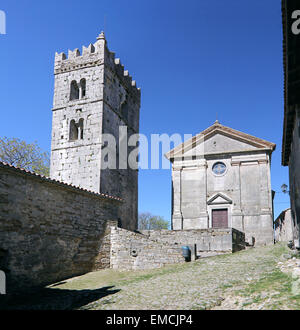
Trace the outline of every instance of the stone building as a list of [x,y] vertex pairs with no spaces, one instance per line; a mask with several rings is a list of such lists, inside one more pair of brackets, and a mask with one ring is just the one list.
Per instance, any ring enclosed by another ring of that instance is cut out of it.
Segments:
[[299,0],[282,0],[283,43],[284,73],[284,117],[283,130],[282,153],[282,166],[289,166],[289,178],[291,210],[292,217],[296,224],[297,228],[294,233],[294,245],[300,249],[299,235],[300,217],[300,128],[300,42],[300,22],[296,11],[300,9]]
[[[127,163],[127,158],[119,160],[118,157],[121,145],[126,149],[125,156],[130,152],[127,142],[131,135],[139,132],[140,89],[136,87],[136,83],[113,53],[108,50],[104,33],[102,32],[95,43],[83,48],[81,55],[78,49],[68,52],[68,57],[63,53],[55,54],[55,80],[53,109],[50,178],[98,193],[106,194],[120,197],[124,201],[120,209],[119,219],[122,227],[133,230],[137,228],[138,170],[128,168]],[[116,160],[115,169],[111,169],[104,166],[106,156],[103,150],[108,145],[104,138],[105,134],[110,134],[116,139]],[[121,126],[125,133],[119,134]]]
[[216,228],[233,228],[245,233],[246,241],[250,244],[264,245],[273,243],[273,195],[271,190],[270,167],[272,153],[275,149],[275,144],[221,125],[217,120],[213,125],[188,141],[168,152],[166,156],[172,163],[172,226],[173,230]]
[[277,218],[274,223],[275,235],[275,241],[278,242],[282,241],[285,242],[293,241],[294,239],[295,224],[292,218],[291,213],[291,209],[289,208],[280,213],[280,214]]

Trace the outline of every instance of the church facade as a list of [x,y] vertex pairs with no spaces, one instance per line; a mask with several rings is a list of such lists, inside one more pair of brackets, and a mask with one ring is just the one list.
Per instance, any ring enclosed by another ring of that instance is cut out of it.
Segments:
[[272,244],[274,240],[273,231],[273,194],[271,188],[271,178],[270,174],[271,156],[276,147],[275,144],[221,125],[217,120],[213,125],[191,139],[176,147],[165,155],[172,162],[172,230],[218,228],[233,228],[245,233],[246,243],[258,245]]

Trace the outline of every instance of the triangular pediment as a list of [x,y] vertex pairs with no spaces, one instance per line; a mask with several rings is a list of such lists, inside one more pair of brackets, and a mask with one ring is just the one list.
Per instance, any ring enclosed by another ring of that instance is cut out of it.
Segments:
[[168,152],[165,156],[170,160],[179,157],[188,157],[222,153],[241,152],[257,150],[268,150],[275,151],[276,145],[267,141],[233,129],[222,125],[217,122],[216,123],[197,135]]
[[232,202],[232,201],[229,197],[224,195],[225,194],[218,193],[211,197],[207,202],[208,205],[226,204],[231,204]]

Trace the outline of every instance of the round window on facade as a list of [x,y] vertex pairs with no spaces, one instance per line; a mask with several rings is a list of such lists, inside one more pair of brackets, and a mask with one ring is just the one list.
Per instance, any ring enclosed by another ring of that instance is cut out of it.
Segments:
[[221,162],[218,162],[214,164],[212,168],[214,174],[216,175],[220,175],[224,174],[226,170],[226,166],[225,164]]

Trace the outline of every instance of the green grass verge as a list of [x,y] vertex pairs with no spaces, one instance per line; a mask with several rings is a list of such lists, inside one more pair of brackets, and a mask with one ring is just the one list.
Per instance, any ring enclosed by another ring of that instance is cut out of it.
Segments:
[[243,290],[235,291],[235,294],[240,296],[247,297],[251,297],[251,302],[243,304],[243,306],[254,304],[259,304],[265,302],[264,309],[271,309],[275,310],[284,309],[293,309],[297,310],[300,309],[300,294],[296,295],[293,292],[292,288],[295,283],[296,279],[293,278],[291,274],[282,272],[278,269],[275,269],[273,272],[266,274],[257,281],[251,283],[245,288]]

